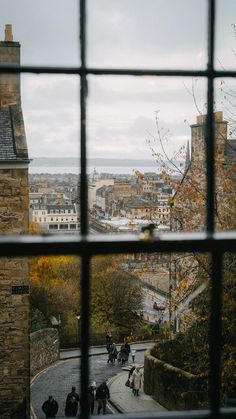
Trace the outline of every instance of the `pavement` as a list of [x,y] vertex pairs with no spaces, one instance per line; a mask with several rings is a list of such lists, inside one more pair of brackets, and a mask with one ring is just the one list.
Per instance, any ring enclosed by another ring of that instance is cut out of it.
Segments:
[[111,407],[113,407],[121,413],[143,412],[158,411],[166,411],[167,409],[162,406],[158,403],[150,396],[146,395],[143,391],[143,389],[141,389],[138,396],[134,396],[131,389],[125,386],[128,376],[128,371],[124,371],[119,373],[108,381],[108,385],[110,392],[110,401]]
[[[157,411],[162,411],[167,410],[149,396],[144,393],[141,388],[139,397],[134,396],[130,388],[126,387],[125,383],[128,377],[128,372],[132,365],[131,363],[123,367],[117,364],[107,364],[107,352],[104,347],[93,347],[90,351],[91,380],[95,380],[98,386],[104,379],[107,381],[110,391],[110,401],[108,406],[107,413],[123,413]],[[48,396],[48,392],[52,393],[59,403],[59,409],[57,419],[65,418],[64,414],[65,396],[70,390],[72,385],[75,385],[79,392],[80,384],[80,352],[77,348],[76,350],[64,351],[61,352],[61,360],[55,364],[38,374],[31,382],[32,419],[40,419],[44,418],[41,409],[42,403]],[[145,349],[153,345],[153,342],[139,342],[131,345],[136,349],[135,362],[143,367]],[[95,416],[97,410],[95,405]]]

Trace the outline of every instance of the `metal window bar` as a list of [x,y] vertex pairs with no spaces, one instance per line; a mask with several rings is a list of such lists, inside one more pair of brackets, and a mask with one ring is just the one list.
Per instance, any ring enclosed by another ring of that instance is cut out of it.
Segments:
[[[82,315],[81,332],[83,336],[82,343],[81,377],[82,391],[82,398],[85,398],[89,377],[89,360],[88,356],[89,336],[89,293],[90,257],[100,254],[136,253],[145,252],[149,253],[158,252],[184,252],[188,251],[208,252],[212,253],[212,291],[209,339],[210,351],[210,406],[208,410],[189,412],[175,412],[131,414],[126,415],[127,419],[136,418],[179,418],[183,419],[200,418],[236,418],[236,408],[220,408],[220,373],[220,340],[221,322],[220,318],[221,308],[222,257],[225,251],[236,252],[236,232],[214,232],[214,139],[213,115],[214,79],[221,77],[236,77],[236,71],[220,71],[214,70],[215,7],[215,0],[208,0],[208,64],[206,70],[181,70],[113,69],[87,68],[86,63],[86,0],[80,0],[80,25],[81,67],[14,66],[0,65],[0,73],[67,74],[72,74],[80,76],[81,143],[81,236],[77,238],[62,236],[58,237],[24,236],[0,236],[0,256],[21,256],[67,254],[81,255],[82,261]],[[87,186],[86,147],[86,105],[87,83],[86,77],[88,74],[99,75],[167,76],[206,77],[208,81],[207,102],[207,135],[206,154],[207,176],[206,233],[169,233],[159,237],[151,243],[141,242],[135,235],[104,236],[106,235],[92,236],[88,235]],[[89,414],[82,409],[81,415],[86,419]]]

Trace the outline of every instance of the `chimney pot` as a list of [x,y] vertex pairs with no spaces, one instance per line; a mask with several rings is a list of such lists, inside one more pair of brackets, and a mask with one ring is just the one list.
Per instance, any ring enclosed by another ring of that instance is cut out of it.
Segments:
[[12,26],[11,24],[6,24],[5,27],[5,41],[7,42],[11,42],[13,41]]

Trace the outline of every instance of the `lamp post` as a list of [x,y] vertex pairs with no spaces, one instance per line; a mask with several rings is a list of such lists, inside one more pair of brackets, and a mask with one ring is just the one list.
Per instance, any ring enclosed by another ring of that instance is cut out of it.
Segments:
[[80,322],[81,316],[80,312],[78,312],[76,313],[77,325],[77,337],[76,342],[78,345],[79,347],[80,343]]

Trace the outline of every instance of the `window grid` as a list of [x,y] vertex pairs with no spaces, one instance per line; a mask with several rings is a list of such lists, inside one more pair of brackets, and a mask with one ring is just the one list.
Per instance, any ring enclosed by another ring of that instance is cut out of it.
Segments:
[[[80,183],[81,221],[81,236],[77,238],[64,236],[57,237],[25,236],[18,237],[6,236],[0,237],[0,256],[29,256],[43,254],[73,254],[80,255],[82,259],[82,294],[81,349],[82,353],[81,366],[81,381],[82,399],[85,400],[89,379],[89,355],[88,351],[89,339],[89,299],[90,257],[99,254],[137,253],[144,252],[150,253],[157,252],[182,252],[189,251],[210,252],[212,256],[212,290],[209,339],[210,351],[210,406],[209,410],[190,412],[170,412],[160,413],[126,414],[127,418],[189,418],[232,418],[236,416],[236,408],[226,408],[220,409],[220,378],[219,374],[220,358],[221,302],[222,258],[225,251],[236,251],[236,232],[228,232],[214,233],[214,144],[213,125],[214,81],[216,77],[236,77],[236,71],[214,71],[215,0],[208,0],[208,62],[207,69],[202,71],[176,70],[164,70],[110,69],[90,68],[86,67],[86,0],[80,0],[80,45],[81,66],[72,68],[57,67],[23,66],[18,67],[0,66],[0,72],[47,74],[71,74],[80,76],[80,107],[81,155],[80,159],[81,167]],[[88,235],[88,216],[87,197],[88,191],[86,157],[86,112],[87,74],[99,75],[170,76],[207,77],[208,82],[207,93],[207,139],[206,154],[207,176],[206,233],[168,233],[152,242],[142,242],[136,236],[128,235],[123,236],[101,235],[93,237]],[[81,414],[85,419],[89,416],[82,404]]]

